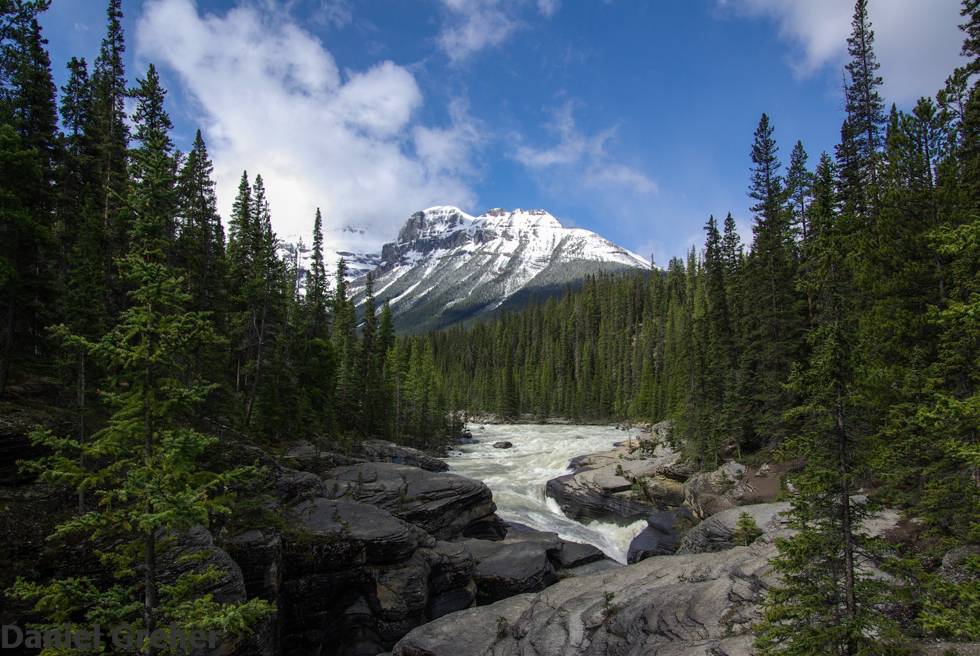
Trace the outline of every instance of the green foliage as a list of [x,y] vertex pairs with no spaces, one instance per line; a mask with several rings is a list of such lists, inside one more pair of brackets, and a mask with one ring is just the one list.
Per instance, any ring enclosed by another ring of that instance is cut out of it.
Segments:
[[980,556],[975,555],[970,557],[963,566],[965,570],[972,573],[972,578],[957,583],[938,576],[929,590],[929,598],[925,603],[920,619],[925,630],[958,640],[969,641],[980,641]]
[[103,564],[114,573],[115,584],[106,586],[85,577],[38,583],[19,580],[13,589],[16,597],[35,600],[35,608],[56,625],[83,614],[87,624],[121,625],[152,629],[174,621],[189,629],[204,628],[243,633],[270,608],[262,599],[223,607],[200,591],[225,575],[192,559],[182,542],[194,526],[208,526],[210,512],[230,513],[228,486],[253,474],[247,469],[211,472],[199,464],[202,452],[216,441],[182,424],[213,387],[190,374],[188,357],[196,346],[220,341],[205,316],[184,309],[191,300],[165,262],[166,226],[171,167],[158,133],[149,133],[142,177],[126,204],[137,216],[132,235],[136,249],[117,263],[125,281],[132,285],[130,305],[110,332],[94,343],[61,327],[57,332],[69,346],[79,347],[114,371],[102,398],[115,410],[107,426],[85,443],[44,431],[33,434],[34,441],[50,448],[53,454],[31,465],[45,483],[86,491],[94,497],[94,506],[58,526],[49,539],[57,540],[79,535],[91,539]]
[[748,546],[758,538],[763,532],[757,525],[754,518],[748,513],[743,511],[739,515],[736,526],[736,530],[733,532],[732,541],[743,546]]

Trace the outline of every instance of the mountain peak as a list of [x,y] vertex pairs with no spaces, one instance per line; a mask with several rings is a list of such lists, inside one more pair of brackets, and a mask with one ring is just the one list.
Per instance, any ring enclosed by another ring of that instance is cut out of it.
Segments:
[[[542,209],[533,210],[494,208],[475,218],[452,206],[436,206],[412,214],[399,231],[397,240],[384,245],[375,274],[374,292],[377,298],[389,298],[397,327],[419,330],[440,327],[503,307],[516,307],[533,297],[561,293],[568,284],[575,284],[589,274],[650,267],[646,260],[585,229],[564,227],[554,216]],[[352,285],[356,302],[361,302],[364,292],[361,279]]]

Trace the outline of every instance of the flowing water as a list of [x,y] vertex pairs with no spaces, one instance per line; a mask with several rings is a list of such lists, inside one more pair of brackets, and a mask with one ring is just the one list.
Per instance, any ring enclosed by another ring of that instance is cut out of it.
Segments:
[[[625,563],[630,542],[646,525],[646,521],[639,521],[627,526],[595,521],[585,524],[566,518],[554,500],[544,496],[547,480],[569,473],[568,462],[573,457],[610,450],[614,443],[626,439],[627,434],[610,426],[548,425],[487,425],[481,429],[480,425],[469,425],[471,431],[478,444],[460,445],[458,452],[447,460],[451,472],[482,481],[491,489],[498,508],[497,514],[507,521],[520,523],[538,530],[554,532],[564,539],[594,545],[615,560]],[[492,444],[499,441],[510,441],[514,446],[509,449],[495,449]]]

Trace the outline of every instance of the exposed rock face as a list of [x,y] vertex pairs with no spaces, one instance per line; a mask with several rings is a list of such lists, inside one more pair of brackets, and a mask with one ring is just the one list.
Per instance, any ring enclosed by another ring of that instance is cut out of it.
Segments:
[[[393,647],[394,656],[449,656],[487,654],[498,656],[592,656],[611,653],[620,656],[654,656],[705,655],[750,656],[755,638],[748,632],[760,616],[760,604],[767,589],[777,583],[767,562],[777,553],[774,539],[792,534],[781,527],[778,515],[788,504],[759,504],[712,516],[707,536],[717,535],[739,511],[750,512],[767,532],[749,546],[652,558],[636,564],[597,574],[564,580],[540,593],[516,596],[501,602],[451,615],[414,630]],[[899,521],[895,512],[886,512],[864,526],[869,534],[879,535]]]
[[439,540],[451,540],[462,535],[482,534],[488,529],[502,538],[501,532],[496,529],[495,506],[490,489],[483,483],[453,474],[428,472],[415,467],[385,463],[364,463],[356,465],[336,468],[325,474],[326,496],[336,499],[346,496],[354,500],[372,505],[422,529]]
[[[460,654],[491,654],[502,656],[613,654],[628,656],[682,654],[723,654],[738,656],[750,654],[754,637],[743,634],[757,617],[757,605],[765,589],[774,582],[768,576],[768,559],[774,551],[771,541],[714,555],[665,556],[600,574],[562,581],[541,593],[522,596],[448,616],[412,631],[393,648],[395,656],[456,656]],[[463,646],[450,638],[465,635]],[[603,596],[612,592],[611,605]]]
[[[274,496],[269,502],[288,520],[285,532],[273,528],[244,530],[225,541],[225,548],[241,565],[240,579],[249,596],[262,596],[279,610],[262,644],[235,646],[232,653],[340,656],[382,653],[413,628],[481,602],[488,603],[529,591],[539,591],[556,582],[560,570],[596,563],[605,556],[595,547],[566,542],[554,534],[512,529],[495,516],[491,492],[482,482],[393,463],[363,462],[337,467],[325,473],[322,480],[313,474],[282,468],[270,459],[259,457],[267,468],[267,483]],[[497,541],[476,539],[487,535]]]
[[761,531],[774,532],[783,528],[785,524],[782,516],[792,507],[788,502],[780,503],[756,504],[729,509],[715,514],[695,526],[685,535],[677,552],[681,554],[692,554],[716,552],[730,549],[737,546],[732,540],[734,534],[737,529],[737,523],[742,512],[749,514]]
[[[628,522],[642,519],[654,512],[678,507],[685,503],[684,483],[693,473],[693,466],[664,442],[651,446],[649,439],[642,441],[638,438],[627,441],[611,451],[574,458],[569,465],[575,473],[550,480],[546,487],[546,494],[557,501],[563,512],[572,519],[591,518]],[[659,424],[653,428],[663,428],[664,424]],[[646,448],[639,448],[644,442]]]
[[627,563],[632,564],[653,556],[668,555],[674,553],[678,548],[684,527],[692,524],[694,520],[690,512],[685,508],[663,511],[653,514],[647,518],[648,526],[632,540],[627,555]]
[[432,472],[444,472],[448,470],[448,465],[443,461],[426,454],[413,448],[396,445],[387,441],[374,439],[365,441],[363,447],[366,459],[373,462],[381,462],[405,465],[416,467]]
[[632,485],[629,480],[616,474],[614,466],[607,466],[595,470],[589,469],[550,480],[546,486],[546,495],[556,500],[564,514],[573,519],[599,518],[608,520],[629,522],[642,519],[657,509],[654,505],[644,500],[635,499],[631,492]]
[[506,449],[512,448],[513,444],[508,441],[498,441],[493,444],[493,448]]
[[716,513],[750,503],[747,497],[755,490],[746,476],[746,467],[734,461],[730,461],[715,471],[695,475],[685,482],[683,489],[685,500],[699,519],[704,519]]
[[475,565],[475,579],[479,592],[478,603],[486,604],[527,592],[538,592],[558,581],[557,571],[570,569],[605,559],[604,554],[594,546],[565,541],[554,533],[529,530],[520,530],[510,527],[504,540],[497,542],[469,539],[459,542],[473,554]]
[[977,575],[975,571],[967,567],[969,559],[980,554],[980,547],[973,545],[965,545],[953,549],[946,553],[942,562],[940,573],[945,579],[955,583],[961,583],[975,579]]

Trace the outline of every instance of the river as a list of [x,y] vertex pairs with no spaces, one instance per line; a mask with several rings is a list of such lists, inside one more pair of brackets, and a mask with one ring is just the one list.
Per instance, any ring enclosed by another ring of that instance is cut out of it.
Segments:
[[[625,563],[630,542],[646,525],[646,521],[639,521],[625,527],[610,523],[594,521],[586,525],[570,519],[563,515],[554,499],[544,497],[547,480],[569,473],[568,462],[573,457],[610,450],[614,443],[627,439],[627,433],[610,426],[538,425],[469,425],[471,431],[478,444],[460,445],[458,452],[447,460],[451,472],[482,481],[491,489],[498,508],[497,514],[507,521],[517,522],[538,530],[554,532],[564,539],[593,545],[618,562]],[[499,441],[510,441],[514,446],[509,449],[495,449],[492,444]]]

